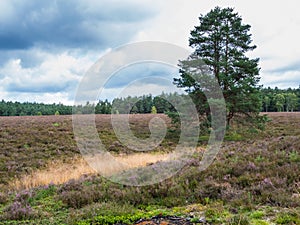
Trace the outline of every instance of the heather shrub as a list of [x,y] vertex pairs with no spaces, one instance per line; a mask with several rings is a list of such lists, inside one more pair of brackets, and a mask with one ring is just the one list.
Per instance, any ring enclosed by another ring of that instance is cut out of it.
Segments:
[[59,201],[60,200],[69,207],[74,208],[81,208],[84,206],[103,199],[103,194],[99,188],[95,185],[91,185],[93,186],[84,186],[79,190],[80,189],[62,191],[58,196]]
[[33,218],[36,215],[34,211],[30,205],[31,200],[32,202],[33,192],[30,190],[23,190],[15,194],[15,196],[14,201],[10,204],[3,210],[4,214],[3,216],[5,219],[18,220]]
[[14,202],[4,209],[4,212],[3,219],[16,220],[20,220],[33,218],[35,214],[33,210],[29,204],[27,203],[16,201],[14,201]]
[[79,191],[81,190],[83,186],[81,182],[79,181],[81,180],[70,179],[72,180],[70,180],[62,185],[58,190],[59,193],[71,191]]
[[32,191],[30,190],[23,190],[19,192],[18,192],[15,197],[15,200],[13,201],[18,202],[25,204],[28,204],[31,199],[33,195]]
[[92,199],[90,195],[86,193],[83,193],[79,191],[75,191],[75,190],[73,191],[65,191],[60,194],[59,199],[65,204],[69,207],[74,208],[80,208],[92,202]]

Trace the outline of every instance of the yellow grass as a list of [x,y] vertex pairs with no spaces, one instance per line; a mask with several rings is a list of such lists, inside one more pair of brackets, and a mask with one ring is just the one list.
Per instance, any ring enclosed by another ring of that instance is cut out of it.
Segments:
[[131,169],[133,168],[146,166],[148,164],[154,163],[160,161],[168,160],[169,158],[169,154],[161,154],[141,153],[137,153],[135,154],[127,155],[114,157],[109,154],[98,155],[91,157],[86,157],[87,160],[90,165],[97,171],[101,174],[105,176],[110,176],[119,172]]
[[[81,157],[77,157],[71,160],[71,162],[65,163],[61,161],[53,161],[47,165],[46,169],[38,170],[31,173],[13,181],[9,186],[13,189],[26,189],[39,186],[46,185],[51,183],[56,184],[61,184],[66,182],[71,179],[76,179],[80,178],[83,174],[94,174],[98,171],[105,175],[111,175],[121,170],[133,168],[143,166],[145,166],[149,163],[154,163],[158,161],[167,159],[167,154],[160,154],[140,153],[128,155],[114,157],[114,161],[108,161],[104,158],[94,157],[88,159],[89,163],[93,164],[93,168],[89,165],[85,159]],[[125,166],[125,167],[116,166],[116,163]]]
[[50,184],[50,183],[57,184],[61,184],[71,179],[77,179],[84,174],[91,174],[96,172],[90,167],[88,165],[84,159],[80,157],[75,157],[72,161],[68,163],[64,163],[60,161],[53,161],[47,165],[46,169],[38,170],[30,174],[24,176],[19,179],[14,180],[10,185],[13,189],[19,189],[30,188]]

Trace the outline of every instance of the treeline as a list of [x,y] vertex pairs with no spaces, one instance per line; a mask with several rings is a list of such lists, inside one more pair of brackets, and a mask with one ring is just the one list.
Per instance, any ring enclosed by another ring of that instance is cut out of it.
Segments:
[[0,103],[0,116],[22,116],[45,115],[69,115],[73,113],[82,114],[89,114],[93,113],[100,114],[109,114],[113,113],[117,114],[130,113],[163,113],[171,111],[175,111],[174,107],[166,99],[171,101],[175,101],[179,97],[179,93],[174,93],[166,94],[162,93],[160,96],[144,95],[140,97],[136,97],[116,98],[112,102],[100,100],[97,104],[92,104],[88,102],[84,105],[70,106],[59,104],[30,103],[28,102],[22,103],[18,102],[6,101],[2,100]]
[[299,88],[294,89],[290,88],[286,89],[279,89],[276,87],[273,89],[269,87],[268,88],[264,88],[261,90],[262,106],[262,111],[267,112],[283,112],[283,111],[287,112],[300,111],[300,85]]
[[[24,103],[1,100],[0,104],[0,116],[15,116],[38,115],[69,115],[73,113],[84,114],[89,114],[93,113],[100,114],[109,114],[113,113],[117,114],[130,113],[157,113],[174,112],[175,109],[170,102],[175,102],[181,99],[179,94],[175,92],[167,94],[163,93],[159,96],[145,95],[138,97],[115,98],[112,102],[100,100],[97,104],[92,104],[88,102],[84,105],[73,106],[69,106],[61,104],[56,104],[32,103],[26,102]],[[286,89],[270,88],[270,87],[261,89],[261,98],[262,106],[261,111],[266,112],[300,111],[300,85],[299,88],[294,89],[290,88]]]
[[163,93],[159,96],[145,95],[138,97],[133,97],[129,96],[124,98],[116,98],[111,102],[107,101],[109,100],[101,101],[101,100],[95,105],[88,102],[84,105],[81,105],[74,108],[74,113],[81,114],[88,114],[92,113],[99,114],[128,114],[126,113],[136,114],[159,113],[172,112],[176,111],[172,104],[169,102],[174,102],[180,99],[180,94],[176,93],[171,93],[167,94]]
[[56,104],[32,103],[26,102],[22,103],[18,102],[6,101],[2,100],[0,103],[0,116],[17,116],[38,115],[60,115],[58,114],[65,115],[72,114],[72,106],[68,106],[61,104]]

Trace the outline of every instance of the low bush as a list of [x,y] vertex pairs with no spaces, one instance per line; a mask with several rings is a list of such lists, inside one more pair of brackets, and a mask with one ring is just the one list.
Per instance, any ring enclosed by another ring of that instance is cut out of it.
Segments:
[[29,204],[27,203],[16,201],[14,201],[14,202],[4,209],[4,212],[3,219],[10,220],[21,220],[33,218],[35,217],[35,214],[33,210]]

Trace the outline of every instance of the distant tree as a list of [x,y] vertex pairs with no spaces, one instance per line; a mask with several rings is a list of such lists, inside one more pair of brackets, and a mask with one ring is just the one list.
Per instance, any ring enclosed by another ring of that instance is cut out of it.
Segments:
[[60,115],[59,111],[55,111],[55,115],[58,116],[56,115]]
[[137,108],[136,104],[134,104],[130,112],[131,113],[135,114],[139,112],[138,108]]
[[88,100],[86,103],[82,108],[82,114],[93,114],[95,111],[95,105],[90,103]]
[[151,110],[151,114],[157,114],[157,110],[155,106],[152,106]]
[[288,93],[286,94],[285,94],[286,110],[287,112],[291,111],[293,112],[296,108],[298,103],[298,99],[296,94],[292,93]]
[[105,101],[101,101],[101,100],[96,104],[95,109],[95,113],[98,114],[111,114],[112,106],[110,102],[106,99]]
[[143,105],[144,111],[143,113],[150,113],[151,111],[152,106],[153,104],[152,99],[152,95],[144,95],[142,98]]
[[285,98],[283,94],[276,94],[275,97],[275,104],[278,112],[282,112],[284,110]]
[[209,116],[210,110],[204,91],[202,84],[194,80],[191,75],[192,71],[199,69],[189,65],[194,60],[201,59],[206,64],[217,80],[222,90],[226,102],[227,112],[227,125],[229,125],[232,118],[237,115],[245,115],[243,119],[247,118],[253,121],[258,121],[261,108],[261,100],[259,94],[259,89],[258,82],[260,81],[258,63],[259,59],[251,59],[247,57],[245,53],[253,50],[257,47],[251,44],[251,34],[249,34],[250,26],[242,23],[242,19],[238,14],[233,12],[233,8],[224,8],[216,7],[207,14],[199,16],[200,25],[195,27],[191,32],[191,36],[189,40],[189,44],[194,50],[191,56],[186,60],[180,62],[180,78],[174,78],[174,84],[181,88],[185,88],[196,104],[199,115],[205,114]]
[[268,96],[264,96],[263,99],[263,103],[265,110],[265,112],[269,112],[268,111],[270,104],[271,101],[269,97]]

